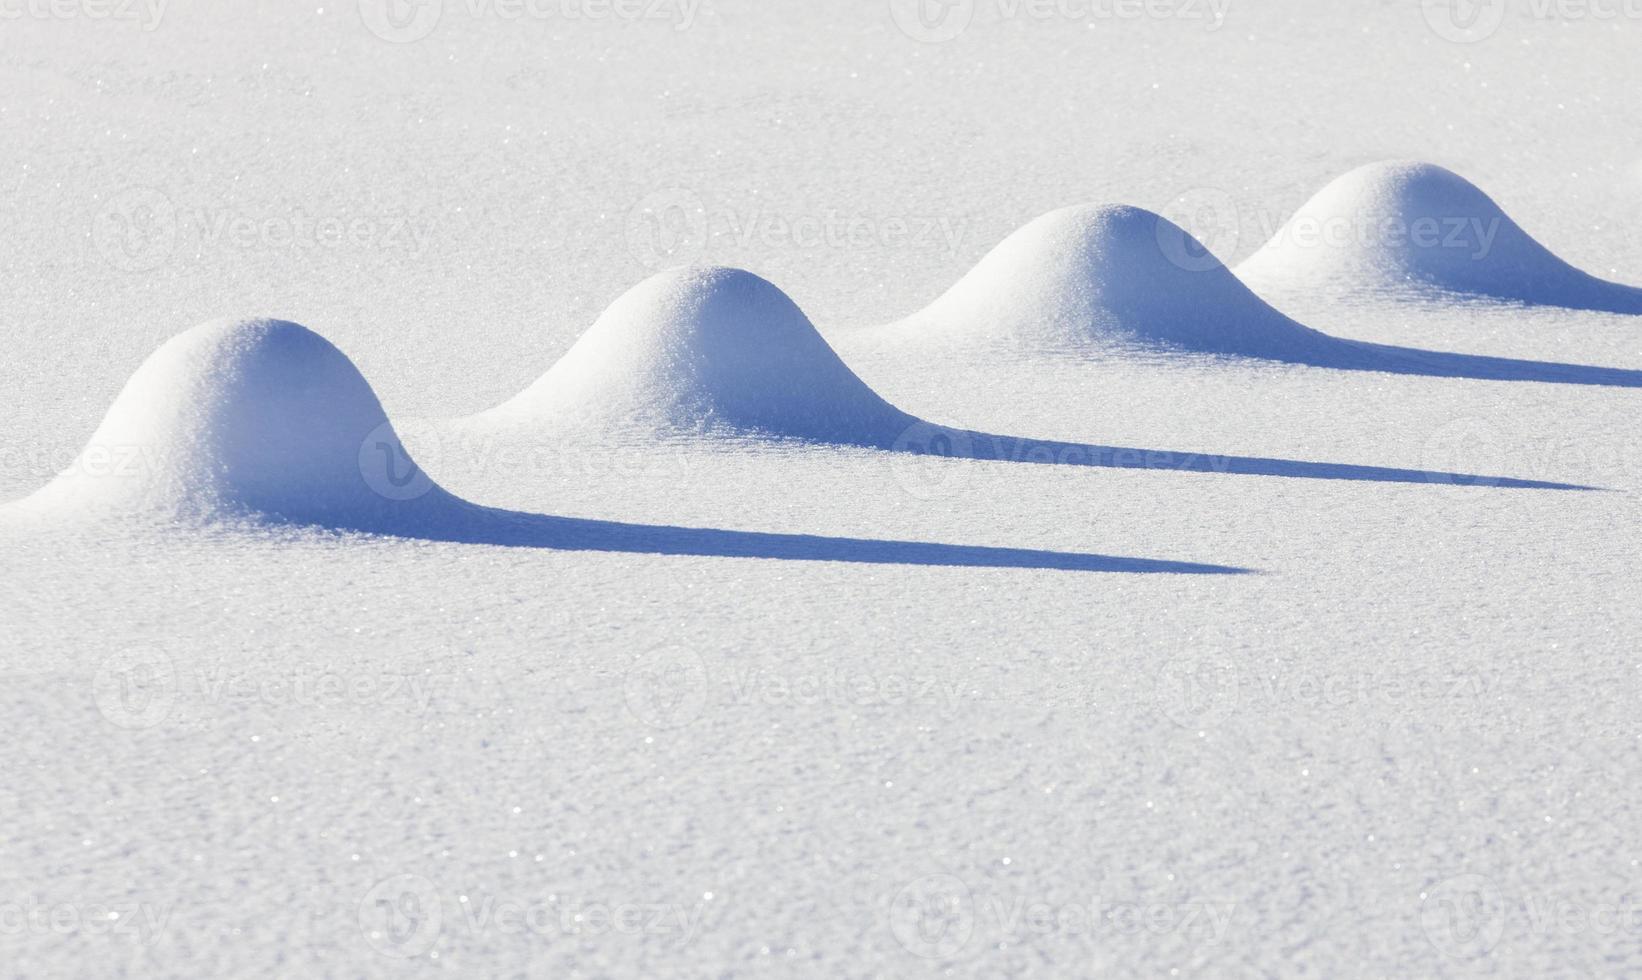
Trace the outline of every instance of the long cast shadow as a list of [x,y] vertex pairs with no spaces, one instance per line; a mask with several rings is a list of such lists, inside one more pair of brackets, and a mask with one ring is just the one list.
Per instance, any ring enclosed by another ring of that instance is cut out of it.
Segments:
[[1609,281],[1574,269],[1580,278],[1578,282],[1561,288],[1540,288],[1530,284],[1517,289],[1503,288],[1478,292],[1484,298],[1541,306],[1624,315],[1642,315],[1642,288]]
[[1279,345],[1262,339],[1206,353],[1217,353],[1312,367],[1455,379],[1642,388],[1642,370],[1635,370],[1438,351],[1340,338],[1319,332],[1290,321],[1294,334]]
[[1642,288],[1605,280],[1562,263],[1568,270],[1569,280],[1559,284],[1527,283],[1499,283],[1459,292],[1459,297],[1491,302],[1519,303],[1527,306],[1546,307],[1623,315],[1642,315]]
[[1454,353],[1353,341],[1340,341],[1344,349],[1336,363],[1323,363],[1319,366],[1447,378],[1635,388],[1642,387],[1642,371]]
[[1483,475],[1255,457],[1232,456],[1025,439],[916,422],[890,444],[879,446],[927,458],[931,465],[903,470],[903,479],[914,481],[913,489],[935,491],[952,476],[940,468],[940,460],[951,459],[1292,478],[1547,490],[1595,490],[1600,488],[1565,483]]
[[717,557],[943,567],[1028,569],[1080,572],[1216,575],[1251,574],[1251,569],[1221,565],[1057,551],[638,524],[525,513],[482,507],[435,490],[424,506],[362,521],[327,522],[330,528],[422,540],[507,547],[654,555]]

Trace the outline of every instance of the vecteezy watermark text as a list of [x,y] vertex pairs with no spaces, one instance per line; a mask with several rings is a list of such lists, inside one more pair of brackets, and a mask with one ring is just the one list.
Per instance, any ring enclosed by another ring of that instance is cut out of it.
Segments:
[[1225,940],[1236,911],[1236,902],[1193,900],[1170,902],[1114,899],[1097,894],[1084,901],[1042,901],[1027,895],[972,889],[961,879],[951,874],[935,874],[906,883],[888,901],[889,929],[905,950],[925,959],[952,959],[970,948],[1032,936],[1069,935],[1122,937],[1178,935],[1203,946],[1217,946]]
[[110,937],[147,946],[154,944],[165,929],[174,904],[158,905],[138,902],[104,901],[82,903],[68,902],[48,903],[31,896],[21,901],[0,902],[0,936],[28,936],[58,939],[70,937]]
[[[1291,215],[1269,209],[1240,207],[1230,192],[1214,187],[1195,187],[1172,197],[1159,213],[1170,223],[1159,222],[1159,242],[1167,258],[1192,272],[1222,270],[1224,261],[1238,252],[1241,243],[1262,243],[1309,251],[1388,250],[1413,250],[1471,261],[1486,260],[1492,253],[1504,224],[1501,215],[1433,214],[1404,216],[1344,214],[1325,216],[1303,213]],[[1177,226],[1196,247],[1181,248],[1166,231]]]
[[1197,729],[1240,712],[1265,714],[1275,711],[1326,711],[1354,705],[1395,707],[1413,704],[1462,706],[1478,704],[1497,690],[1497,680],[1482,673],[1451,670],[1407,671],[1251,671],[1235,662],[1206,657],[1181,656],[1164,663],[1154,679],[1158,711],[1183,728]]
[[1576,23],[1588,21],[1607,23],[1619,20],[1642,20],[1642,0],[1420,0],[1421,13],[1431,30],[1445,40],[1460,44],[1474,44],[1495,36],[1511,13],[1532,22]]
[[399,252],[414,256],[424,253],[431,240],[435,222],[431,216],[403,211],[374,214],[312,212],[300,206],[271,213],[252,213],[228,207],[178,207],[166,193],[151,187],[133,187],[103,201],[93,218],[90,232],[93,245],[110,266],[128,272],[150,272],[170,262],[184,238],[192,238],[197,251],[274,251],[297,252],[367,250]]
[[690,30],[695,24],[706,0],[358,0],[361,18],[367,29],[384,40],[399,44],[412,43],[428,37],[436,30],[448,10],[460,10],[473,20],[493,19],[505,22],[616,22],[626,24],[655,23],[664,24],[679,32]]
[[649,727],[676,730],[693,722],[709,709],[728,710],[757,706],[781,708],[828,705],[846,708],[899,707],[914,705],[954,708],[963,702],[963,685],[930,674],[856,671],[810,672],[780,672],[758,667],[709,671],[705,658],[688,648],[673,646],[646,652],[635,659],[624,679],[623,694],[631,714]]
[[1485,874],[1461,874],[1438,882],[1419,893],[1418,916],[1422,928],[1435,950],[1454,959],[1474,959],[1490,955],[1508,935],[1534,937],[1627,937],[1632,944],[1642,939],[1642,895],[1595,897],[1574,892],[1533,890],[1513,892]]
[[891,16],[898,28],[908,37],[924,43],[940,43],[952,40],[965,33],[975,21],[984,6],[989,6],[987,21],[1003,21],[1019,19],[1041,21],[1057,20],[1093,26],[1110,23],[1137,22],[1142,20],[1201,22],[1208,31],[1217,31],[1224,25],[1234,0],[888,0]]
[[869,214],[829,208],[808,212],[787,212],[764,208],[750,210],[710,209],[695,192],[680,187],[648,193],[629,209],[626,222],[626,236],[631,255],[644,267],[652,269],[704,260],[714,245],[723,241],[744,252],[754,248],[812,250],[921,250],[955,256],[969,235],[969,221],[951,215]]
[[669,942],[683,949],[700,935],[715,897],[711,891],[690,902],[616,900],[555,893],[532,895],[494,895],[478,889],[445,893],[422,875],[402,874],[380,881],[363,896],[358,909],[360,930],[375,951],[394,958],[413,958],[429,953],[446,934],[459,927],[471,936],[521,940],[559,941],[569,938],[631,937]]
[[116,21],[135,22],[143,32],[151,32],[159,26],[164,16],[168,0],[0,0],[0,21],[33,20],[72,21],[80,20],[93,22]]
[[296,666],[288,670],[272,672],[220,665],[181,671],[165,651],[152,647],[133,647],[116,652],[104,661],[93,680],[93,697],[101,714],[112,724],[125,729],[150,729],[165,722],[179,703],[198,705],[236,705],[289,706],[318,709],[399,707],[417,713],[427,713],[439,691],[456,686],[456,677],[424,672],[361,669],[354,672],[329,666]]

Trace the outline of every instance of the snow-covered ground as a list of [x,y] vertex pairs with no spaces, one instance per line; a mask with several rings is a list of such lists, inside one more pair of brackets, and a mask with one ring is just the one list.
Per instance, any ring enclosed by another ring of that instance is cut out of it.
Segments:
[[[1642,286],[1641,7],[1621,0],[1093,2],[838,0],[123,2],[0,0],[0,255],[7,269],[0,385],[0,693],[13,744],[0,768],[0,973],[8,975],[1597,976],[1642,972],[1636,568],[1642,559],[1642,324],[1628,294],[1575,281],[1496,222],[1443,224],[1483,206],[1436,170],[1357,169],[1384,160],[1429,160],[1473,183],[1550,253],[1602,279]],[[1436,268],[1374,222],[1395,212],[1432,217],[1470,259]],[[1112,203],[1165,215],[1214,252],[1174,251],[1146,213],[1074,207]],[[1409,274],[1447,288],[1566,304],[1516,306],[1405,286]],[[1157,228],[1170,265],[1135,261],[1135,229]],[[283,509],[330,529],[243,523],[246,511]],[[683,262],[746,268],[735,273],[655,274]],[[1169,334],[1186,309],[1217,332]]]

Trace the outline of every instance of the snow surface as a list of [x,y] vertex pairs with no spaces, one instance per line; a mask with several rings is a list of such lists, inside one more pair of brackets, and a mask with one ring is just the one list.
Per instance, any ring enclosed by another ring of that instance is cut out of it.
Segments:
[[[1152,352],[1236,355],[1331,368],[1486,379],[1628,386],[1642,385],[1642,374],[1622,370],[1485,357],[1367,343],[1331,337],[1299,324],[1257,296],[1200,241],[1166,218],[1139,208],[1118,205],[1072,207],[1044,216],[1011,235],[933,305],[884,332],[918,345],[966,346],[998,352],[1064,353],[1117,357]],[[1557,260],[1496,213],[1491,218],[1415,217],[1462,213],[1472,202],[1487,199],[1438,167],[1415,165],[1363,168],[1401,190],[1395,214],[1342,204],[1360,195],[1338,192],[1321,194],[1270,244],[1240,267],[1275,293],[1299,292],[1302,282],[1339,293],[1392,285],[1440,287],[1452,294],[1490,290],[1494,298],[1538,297],[1538,302],[1618,312],[1642,312],[1633,301],[1642,291],[1597,281]],[[1306,224],[1315,229],[1368,228],[1404,243],[1320,237],[1338,232],[1291,230]],[[1455,251],[1447,236],[1480,231],[1485,245],[1469,255]],[[1354,176],[1342,180],[1350,188],[1377,178]],[[1316,261],[1320,250],[1349,261]],[[1425,249],[1448,248],[1442,256],[1428,257]]]
[[[723,0],[646,19],[488,14],[449,0],[427,36],[397,44],[354,5],[173,3],[158,21],[24,16],[0,26],[0,171],[8,302],[0,376],[0,500],[22,501],[71,471],[115,415],[141,445],[185,435],[187,495],[133,488],[96,516],[62,505],[0,517],[0,644],[14,748],[0,765],[0,972],[19,975],[1587,976],[1638,972],[1636,563],[1639,557],[1638,318],[1554,303],[1454,302],[1436,291],[1251,283],[1282,316],[1332,338],[1456,356],[1587,367],[1555,385],[1484,371],[1369,371],[1141,344],[1068,352],[920,340],[897,329],[1038,215],[1119,201],[1166,217],[1235,270],[1328,183],[1378,160],[1431,160],[1475,183],[1557,257],[1605,281],[1642,284],[1642,159],[1634,148],[1637,22],[1502,4],[1492,31],[1464,44],[1436,4],[1270,0],[1207,17],[1041,17],[979,1],[967,30],[943,43],[908,37],[902,5]],[[691,262],[749,269],[793,298],[854,377],[938,434],[997,433],[1020,441],[966,455],[642,426],[564,440],[453,424],[525,392],[618,300],[663,268]],[[351,487],[374,391],[405,446],[433,481],[468,504],[436,533],[391,537],[242,516],[278,460],[294,486]],[[269,313],[308,325],[279,349],[169,337],[196,323]],[[267,453],[208,424],[307,418],[299,454]],[[264,411],[296,364],[336,414]],[[240,361],[250,385],[154,355],[182,349]],[[151,368],[182,382],[115,414],[123,386]],[[1098,465],[1054,465],[1061,447],[1132,447]]]
[[1277,312],[1250,291],[1204,245],[1166,218],[1134,206],[1074,206],[1041,217],[1007,238],[940,299],[897,327],[922,343],[955,333],[971,344],[1044,351],[1161,347],[1200,353],[1235,354],[1286,360],[1324,357],[1339,345]]
[[40,522],[96,520],[138,523],[276,522],[373,531],[410,530],[444,522],[460,504],[435,486],[409,457],[371,388],[349,359],[323,338],[297,324],[273,320],[225,321],[204,324],[170,339],[133,375],[79,457],[49,485],[14,507]]
[[652,437],[683,434],[772,437],[885,446],[914,421],[883,400],[850,371],[797,306],[780,289],[750,273],[736,269],[686,267],[657,274],[617,300],[557,363],[524,393],[473,419],[470,427],[524,430],[543,436],[608,438],[624,429]]
[[1532,238],[1481,190],[1445,168],[1415,161],[1370,164],[1338,178],[1304,205],[1269,243],[1239,266],[1239,275],[1274,290],[1421,289],[1511,301],[1629,314],[1642,313],[1642,289],[1605,282],[1570,266]]

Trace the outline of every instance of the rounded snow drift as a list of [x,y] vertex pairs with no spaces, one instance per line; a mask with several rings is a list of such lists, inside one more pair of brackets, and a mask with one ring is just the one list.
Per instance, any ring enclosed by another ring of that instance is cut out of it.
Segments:
[[1642,312],[1642,290],[1602,281],[1564,262],[1528,234],[1479,188],[1451,171],[1429,163],[1398,161],[1365,165],[1338,178],[1307,202],[1267,244],[1237,268],[1239,276],[1263,290],[1420,291],[1470,295],[1500,300],[1627,313]]
[[469,420],[470,424],[521,427],[546,435],[631,430],[654,435],[728,434],[854,444],[884,444],[909,423],[909,418],[877,395],[846,366],[793,301],[774,285],[748,272],[727,268],[685,267],[655,275],[620,297],[543,377],[509,402]]
[[19,506],[76,513],[144,512],[169,520],[259,519],[361,530],[397,530],[427,518],[432,510],[456,504],[412,462],[369,385],[345,355],[319,335],[295,323],[263,319],[208,322],[167,341],[132,375],[74,466]]
[[1009,236],[941,298],[894,329],[930,340],[1049,350],[1155,348],[1291,359],[1301,357],[1333,341],[1283,316],[1251,292],[1226,267],[1188,233],[1161,215],[1130,206],[1079,206],[1048,213]]

